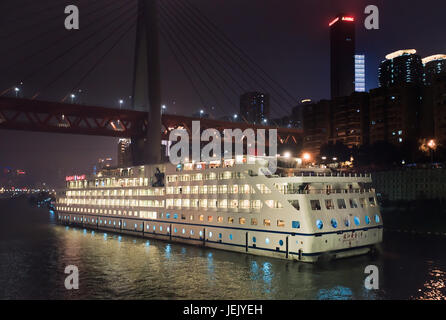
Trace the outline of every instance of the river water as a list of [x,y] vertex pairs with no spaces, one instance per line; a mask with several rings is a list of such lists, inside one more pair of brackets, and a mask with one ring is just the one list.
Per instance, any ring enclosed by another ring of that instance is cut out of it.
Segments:
[[[138,238],[57,225],[55,216],[43,209],[33,208],[24,200],[0,200],[0,299],[237,299],[442,299],[446,298],[446,238],[413,236],[405,234],[385,232],[380,254],[374,257],[364,256],[313,265],[165,242]],[[379,272],[379,290],[368,290],[364,288],[365,268],[369,265],[377,265]],[[64,284],[66,275],[64,271],[67,265],[76,265],[79,271],[79,290],[66,290]]]

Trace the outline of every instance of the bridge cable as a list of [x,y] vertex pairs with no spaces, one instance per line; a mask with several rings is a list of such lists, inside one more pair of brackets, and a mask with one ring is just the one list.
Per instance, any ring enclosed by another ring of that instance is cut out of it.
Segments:
[[[161,4],[160,6],[166,15],[173,17],[169,20],[175,24],[176,28],[181,35],[185,38],[187,43],[196,48],[197,48],[196,44],[203,49],[201,50],[197,50],[202,58],[201,61],[205,61],[209,65],[211,69],[223,82],[237,97],[238,93],[237,90],[234,89],[224,76],[223,77],[214,66],[209,61],[206,56],[203,52],[210,52],[200,41],[197,41],[195,37],[191,40],[192,37],[188,37],[188,33],[184,32],[187,28],[186,26],[173,15],[171,15],[166,10]],[[231,99],[220,85],[218,85],[232,106],[234,107]]]
[[[50,27],[39,33],[34,35],[32,35],[31,39],[26,39],[22,41],[18,44],[16,45],[12,48],[6,48],[4,51],[0,52],[0,54],[3,54],[9,51],[13,51],[20,48],[21,47],[35,41],[40,40],[44,38],[49,34],[51,34],[53,30],[63,30],[60,26],[60,21],[55,21],[57,22],[57,26],[55,25],[51,25]],[[86,14],[81,17],[84,19],[95,13],[104,9],[103,5],[99,7],[92,11],[87,12]],[[35,25],[31,25],[28,27],[32,27]],[[90,1],[88,0],[82,0],[85,1]],[[1,39],[3,37],[1,36],[0,36]],[[24,27],[23,30],[25,29]]]
[[[82,55],[70,65],[65,69],[57,75],[57,77],[50,82],[41,90],[32,97],[32,101],[33,100],[42,92],[46,90],[50,87],[67,73],[94,52],[92,49],[96,48],[103,44],[106,41],[113,37],[116,33],[117,32],[123,28],[123,26],[127,24],[129,20],[126,19],[121,23],[117,26],[111,30],[111,32],[107,34],[105,38],[104,38],[100,41],[94,44],[91,49],[87,51],[87,54]],[[123,12],[127,14],[129,10],[125,11]],[[120,17],[124,15],[122,14],[121,13]],[[133,7],[129,9],[134,9],[134,7]]]
[[[270,77],[265,71],[246,54],[243,50],[238,47],[230,40],[228,36],[223,33],[218,27],[205,16],[201,12],[200,10],[190,3],[190,1],[185,0],[177,3],[183,6],[184,9],[187,10],[195,16],[195,21],[200,21],[209,31],[214,37],[220,41],[235,54],[235,55],[261,79],[281,98],[288,103],[291,101],[296,102],[296,99],[277,82]],[[270,82],[274,83],[289,97],[290,101],[289,101],[281,94],[278,91]],[[279,105],[283,111],[285,109]],[[289,110],[285,110],[288,115]],[[272,95],[273,100],[275,95]],[[241,67],[240,63],[237,64]],[[251,74],[248,71],[247,74]]]
[[[70,92],[74,92],[76,88],[78,88],[88,76],[92,74],[97,67],[98,67],[120,42],[124,37],[126,35],[137,25],[135,24],[131,24],[133,25],[129,26],[113,44],[103,55],[99,57],[89,70],[85,73],[72,89]],[[65,102],[69,95],[69,92],[61,101],[61,102]]]
[[[164,29],[160,27],[160,31],[164,34],[168,36],[167,38],[172,40],[171,43],[175,45],[176,49],[185,60],[191,69],[207,90],[213,98],[219,109],[219,110],[223,112],[224,108],[221,107],[220,101],[215,94],[215,93],[210,87],[208,82],[204,80],[200,73],[191,61],[188,56],[183,50],[183,47],[190,51],[190,50],[186,45],[181,46],[179,43],[178,38],[175,38],[174,34],[175,34],[174,30],[172,29],[170,25],[164,24]],[[163,25],[160,26],[163,27]]]
[[[248,81],[242,76],[246,75],[263,90],[269,92],[264,87],[259,81],[257,77],[252,76],[250,71],[245,68],[235,57],[234,59],[232,52],[227,48],[227,44],[223,43],[223,49],[221,45],[220,46],[215,36],[215,34],[211,31],[210,31],[208,26],[197,25],[202,29],[207,27],[207,33],[210,34],[210,38],[214,39],[214,40],[219,48],[220,49],[215,51],[222,51],[222,52],[226,51],[227,55],[242,71],[237,73],[242,75],[241,77],[250,87],[252,83]],[[274,96],[271,96],[272,102],[276,104],[283,110],[288,114],[287,110],[282,105],[280,101]],[[187,19],[193,21],[197,21],[197,19],[189,15]],[[230,65],[232,63],[228,63],[228,60],[225,60],[225,63]],[[184,13],[188,8],[183,8]],[[182,4],[180,3],[177,5],[182,6]]]
[[[91,33],[85,38],[77,42],[72,46],[65,50],[57,56],[48,62],[36,69],[26,75],[23,78],[24,81],[28,80],[41,70],[46,67],[50,65],[54,62],[67,55],[70,54],[73,49],[84,43],[96,35],[96,30]],[[108,27],[114,23],[116,19],[124,15],[126,11],[115,18],[107,23],[106,23],[104,27]],[[57,39],[51,46],[42,49],[36,54],[39,54],[45,51],[52,46],[53,46],[61,41],[61,39]],[[24,58],[19,62],[24,62],[35,56],[35,53]],[[119,7],[112,10],[114,12],[119,10],[128,3],[125,3]],[[2,71],[11,69],[15,65],[12,65]],[[1,93],[0,96],[1,96],[5,93]],[[88,24],[90,25],[95,22]],[[99,20],[94,20],[97,21]]]

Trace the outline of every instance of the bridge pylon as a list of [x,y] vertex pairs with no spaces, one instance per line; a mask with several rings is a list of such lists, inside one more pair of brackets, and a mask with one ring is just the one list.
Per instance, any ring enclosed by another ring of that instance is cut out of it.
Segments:
[[148,111],[148,126],[146,134],[132,138],[132,156],[134,165],[150,164],[159,163],[161,160],[161,89],[159,47],[159,0],[138,0],[138,8],[137,25],[135,49],[134,72],[132,103],[133,109],[143,111]]

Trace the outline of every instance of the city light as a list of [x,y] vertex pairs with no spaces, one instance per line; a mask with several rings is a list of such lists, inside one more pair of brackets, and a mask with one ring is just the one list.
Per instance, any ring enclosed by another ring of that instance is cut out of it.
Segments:
[[311,155],[308,153],[304,153],[302,157],[305,161],[310,161],[311,159]]
[[335,24],[335,23],[339,21],[339,17],[336,18],[329,23],[329,26],[331,26]]
[[342,20],[345,21],[354,22],[355,21],[353,17],[342,17]]
[[285,152],[284,154],[284,158],[290,158],[291,156],[290,152]]
[[435,150],[437,146],[437,145],[435,141],[436,140],[430,139],[432,140],[429,140],[428,144],[427,144],[430,149]]

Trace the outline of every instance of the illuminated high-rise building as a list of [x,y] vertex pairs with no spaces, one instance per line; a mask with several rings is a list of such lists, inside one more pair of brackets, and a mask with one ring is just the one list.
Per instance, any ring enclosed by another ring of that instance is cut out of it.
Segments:
[[355,55],[355,92],[365,92],[366,90],[365,75],[365,56],[363,55]]
[[405,50],[400,50],[387,55],[385,60],[381,63],[379,71],[379,87],[390,87],[395,85],[410,84],[414,84],[421,85],[423,82],[423,76],[424,72],[421,57],[416,54],[416,49],[409,49]]
[[355,91],[355,21],[354,17],[340,14],[329,23],[330,30],[331,80],[331,97],[334,98],[344,96],[348,96]]
[[119,139],[118,145],[118,149],[117,160],[118,167],[122,167],[129,166],[132,164],[131,141],[131,139],[126,139],[122,138],[124,139]]
[[424,66],[424,83],[427,85],[431,85],[433,84],[433,80],[436,75],[442,73],[446,73],[446,55],[444,54],[436,54],[438,55],[433,55],[422,59],[422,62]]
[[248,92],[241,95],[240,100],[240,114],[243,120],[255,124],[267,124],[269,119],[270,109],[269,95],[264,93],[258,92]]

